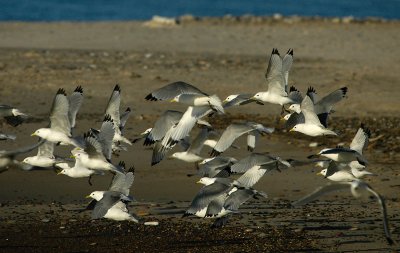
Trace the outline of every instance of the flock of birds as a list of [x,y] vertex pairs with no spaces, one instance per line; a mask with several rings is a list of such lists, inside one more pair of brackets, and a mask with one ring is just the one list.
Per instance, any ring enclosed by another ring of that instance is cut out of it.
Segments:
[[[310,136],[338,135],[335,131],[328,128],[328,119],[333,110],[334,105],[346,96],[347,88],[343,87],[318,100],[316,90],[310,86],[305,96],[293,86],[288,88],[289,72],[293,62],[293,49],[289,50],[282,58],[277,49],[273,49],[265,76],[268,90],[252,94],[242,94],[230,95],[222,102],[217,95],[210,95],[191,85],[181,81],[172,83],[153,91],[144,98],[150,101],[164,101],[175,102],[187,105],[186,111],[167,110],[155,121],[153,127],[146,130],[135,139],[131,140],[124,136],[124,128],[131,112],[130,107],[120,114],[121,91],[119,84],[115,86],[107,105],[102,123],[99,129],[90,129],[82,136],[73,135],[77,114],[83,102],[83,89],[79,86],[68,97],[64,89],[59,89],[54,98],[50,113],[49,127],[37,129],[31,136],[39,136],[38,144],[11,151],[0,151],[0,168],[16,166],[26,169],[58,167],[58,173],[75,178],[87,177],[90,185],[92,175],[104,175],[107,170],[114,175],[108,190],[92,192],[88,197],[93,199],[86,209],[92,210],[92,219],[105,218],[116,220],[127,220],[147,225],[158,225],[157,221],[145,222],[139,217],[128,211],[127,204],[135,199],[129,193],[134,180],[134,168],[126,169],[124,163],[114,164],[111,160],[113,155],[128,150],[129,146],[142,140],[144,146],[152,146],[153,152],[151,162],[152,166],[160,163],[175,146],[180,145],[184,151],[174,153],[167,157],[196,165],[197,173],[187,175],[200,177],[199,183],[204,185],[195,196],[183,216],[193,215],[204,218],[216,218],[213,227],[220,227],[226,224],[230,215],[239,212],[239,207],[251,198],[266,198],[267,194],[252,188],[268,171],[285,169],[296,165],[298,161],[291,159],[285,159],[265,153],[257,153],[253,151],[261,135],[272,134],[274,129],[255,122],[247,121],[232,123],[220,134],[205,120],[206,116],[216,117],[232,107],[253,103],[261,104],[270,103],[282,106],[282,118],[285,122],[284,127],[289,131],[295,131]],[[322,167],[321,174],[331,182],[292,204],[295,206],[304,205],[328,193],[339,190],[350,190],[354,197],[375,195],[381,207],[385,236],[389,244],[393,243],[390,233],[384,199],[365,182],[360,179],[374,174],[366,170],[368,162],[363,153],[370,137],[370,131],[362,124],[349,147],[338,146],[333,148],[326,148],[314,155],[308,156],[310,162]],[[248,155],[240,160],[220,155],[229,148],[239,148],[232,143],[243,135],[247,136]],[[0,114],[8,123],[15,126],[23,122],[29,116],[10,106],[0,105]],[[59,145],[70,145],[72,159],[64,158],[54,155],[54,149]],[[16,156],[29,152],[38,148],[38,155],[25,158],[22,163],[16,160]],[[205,145],[211,147],[210,157],[201,157],[201,151]],[[197,124],[201,130],[191,141],[190,134]],[[0,139],[15,139],[14,135],[0,134]],[[234,179],[230,175],[240,175]]]

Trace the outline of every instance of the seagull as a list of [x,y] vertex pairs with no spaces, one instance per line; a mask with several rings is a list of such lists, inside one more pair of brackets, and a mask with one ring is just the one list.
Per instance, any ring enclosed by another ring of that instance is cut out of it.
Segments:
[[104,175],[104,172],[99,170],[91,169],[85,167],[79,159],[76,159],[74,164],[72,166],[68,163],[67,162],[59,163],[55,164],[56,167],[61,168],[61,171],[58,172],[57,175],[65,175],[72,178],[83,178],[88,177],[88,181],[89,185],[92,185],[91,180],[91,176],[94,175]]
[[284,160],[279,157],[275,157],[273,156],[260,153],[253,153],[248,156],[240,160],[230,167],[231,173],[239,173],[244,174],[233,182],[243,187],[248,187],[246,188],[252,187],[259,181],[266,172],[276,169],[276,170],[280,171],[281,166],[279,165],[284,165],[285,169],[291,167],[291,165],[288,161]]
[[38,152],[36,156],[28,157],[26,157],[23,161],[24,163],[29,164],[33,166],[45,168],[50,167],[52,167],[55,163],[64,161],[62,159],[58,159],[54,156],[53,151],[54,153],[54,143],[44,140],[44,143],[38,147]]
[[170,158],[180,160],[191,163],[197,163],[205,159],[199,155],[203,147],[205,141],[208,137],[209,133],[211,129],[204,127],[203,127],[199,133],[190,145],[186,151],[182,152],[176,152],[172,154]]
[[[115,133],[113,139],[113,143],[121,142],[125,143],[129,145],[133,145],[132,144],[127,138],[122,135],[121,128],[120,106],[121,98],[121,89],[119,85],[117,84],[114,88],[112,93],[109,99],[107,106],[106,105],[105,115],[110,115],[114,125]],[[124,126],[127,119],[123,118],[124,124]],[[130,107],[127,113],[128,113],[129,116],[130,111]],[[127,115],[124,116],[127,117]]]
[[0,105],[0,117],[5,119],[8,124],[13,126],[15,127],[19,125],[25,121],[27,119],[28,115],[24,113],[23,113],[18,109],[14,107],[7,105]]
[[184,138],[189,135],[190,131],[192,130],[196,123],[198,123],[201,118],[208,114],[212,111],[208,106],[194,106],[196,107],[189,106],[185,113],[182,116],[178,123],[177,123],[170,128],[160,142],[157,142],[153,150],[152,161],[152,165],[159,163],[165,156],[168,151]]
[[187,176],[194,176],[196,175],[202,177],[207,177],[214,178],[212,177],[220,178],[224,178],[229,177],[231,173],[230,168],[230,167],[238,161],[236,159],[232,157],[227,157],[219,156],[218,157],[208,158],[199,163],[199,169],[197,173],[195,174],[187,174]]
[[[54,143],[61,143],[65,144],[72,145],[79,147],[80,145],[78,141],[72,137],[71,132],[71,124],[69,116],[69,110],[70,106],[77,106],[75,105],[70,105],[66,93],[64,89],[60,88],[57,92],[55,97],[53,103],[50,114],[50,128],[41,128],[35,131],[31,136],[37,136],[47,140]],[[77,100],[71,100],[75,102]]]
[[330,161],[328,167],[320,171],[317,175],[321,175],[328,179],[332,181],[339,182],[350,182],[357,179],[351,172],[342,168],[339,168],[339,164],[334,161]]
[[326,185],[317,189],[312,193],[293,203],[291,205],[296,206],[304,205],[324,195],[335,191],[342,190],[347,190],[350,188],[351,193],[355,198],[359,198],[359,197],[372,195],[376,197],[381,208],[383,219],[383,224],[385,235],[387,242],[391,245],[394,243],[391,237],[390,231],[388,225],[388,221],[386,207],[385,202],[383,198],[380,194],[373,190],[371,186],[364,182],[360,180],[356,180],[349,182],[343,182],[331,184]]
[[[257,198],[258,196],[267,197],[267,194],[255,190],[250,188],[245,188],[233,185],[228,178],[211,178],[203,177],[197,182],[202,184],[205,186],[196,194],[189,207],[186,211],[183,217],[194,215],[201,218],[221,218],[231,213],[238,212],[239,206],[252,197]],[[217,219],[214,223],[212,227],[219,227],[225,225],[227,218]]]
[[[175,125],[179,122],[182,117],[183,113],[179,111],[169,110],[167,110],[158,118],[154,124],[154,128],[148,129],[149,131],[146,137],[143,145],[148,146],[153,144],[157,141],[161,141],[169,130]],[[145,134],[147,130],[143,133]]]
[[293,50],[289,48],[289,50],[283,59],[280,56],[278,50],[274,48],[272,51],[269,61],[268,67],[265,75],[268,87],[268,90],[265,92],[258,92],[251,98],[262,103],[266,103],[278,104],[284,106],[285,104],[294,103],[295,101],[288,97],[287,88],[287,84],[289,71],[292,64],[293,58]]
[[[345,98],[347,93],[348,89],[347,87],[343,87],[339,89],[332,92],[321,99],[317,101],[316,90],[312,87],[308,87],[307,94],[311,99],[314,105],[314,110],[318,117],[321,123],[325,127],[327,127],[327,120],[329,115],[332,111],[333,106],[344,98]],[[300,102],[291,105],[288,109],[299,114],[301,113],[300,105],[301,99]]]
[[0,169],[6,169],[10,166],[15,165],[25,170],[29,170],[32,166],[26,166],[15,159],[16,157],[17,156],[26,153],[30,152],[35,149],[39,147],[46,141],[42,139],[43,140],[41,140],[35,144],[17,149],[15,150],[8,151],[4,150],[0,150]]
[[103,170],[112,171],[118,173],[122,173],[121,169],[115,166],[107,160],[103,153],[103,149],[101,144],[97,137],[93,134],[94,133],[90,131],[84,135],[85,143],[85,147],[83,150],[79,149],[76,152],[73,156],[75,159],[80,160],[81,164],[86,167],[90,169]]
[[311,155],[307,158],[313,158],[317,156],[322,156],[330,159],[337,162],[344,163],[349,163],[353,161],[357,161],[362,165],[367,164],[367,161],[362,154],[367,145],[371,134],[369,129],[364,126],[366,125],[362,124],[361,125],[351,143],[349,148],[339,146],[335,148],[328,148],[321,150],[317,155]]
[[315,113],[314,109],[314,105],[312,101],[309,96],[305,96],[301,104],[301,112],[303,113],[304,117],[304,122],[302,121],[298,121],[290,131],[293,131],[300,132],[306,135],[313,136],[329,135],[333,135],[337,136],[337,134],[331,130],[328,129],[323,126]]
[[255,137],[250,137],[250,146],[254,149],[256,137],[254,135],[270,133],[274,132],[274,128],[268,128],[260,124],[252,122],[246,122],[244,123],[234,123],[228,126],[221,136],[217,143],[211,152],[210,156],[218,156],[223,152],[230,147],[235,140],[242,135],[245,134],[253,135]]
[[196,87],[192,85],[182,81],[181,81],[171,83],[152,92],[145,97],[146,100],[154,101],[163,100],[168,100],[171,102],[177,102],[189,105],[190,106],[209,106],[211,109],[220,113],[224,113],[224,111],[221,100],[219,99],[217,95],[212,95],[210,96],[202,91]]

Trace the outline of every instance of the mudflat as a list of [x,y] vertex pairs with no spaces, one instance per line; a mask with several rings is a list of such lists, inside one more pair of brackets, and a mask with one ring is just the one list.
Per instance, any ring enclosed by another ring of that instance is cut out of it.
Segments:
[[[243,120],[255,121],[276,128],[276,132],[261,139],[255,151],[301,160],[325,147],[333,147],[339,144],[349,145],[361,122],[366,124],[372,131],[371,141],[366,153],[370,170],[378,175],[365,179],[376,191],[385,196],[393,239],[399,242],[400,226],[400,181],[399,177],[400,147],[399,122],[400,91],[397,87],[400,79],[398,42],[400,38],[398,22],[361,22],[339,23],[326,20],[254,23],[244,22],[227,22],[222,19],[205,20],[151,27],[141,22],[49,23],[24,23],[8,22],[0,23],[0,103],[12,105],[33,116],[29,122],[15,128],[2,123],[1,132],[17,134],[16,141],[1,141],[0,149],[12,149],[35,143],[36,139],[30,136],[33,131],[48,124],[48,115],[54,94],[60,86],[71,92],[78,84],[84,87],[85,100],[77,118],[76,134],[82,134],[90,128],[99,126],[110,94],[115,84],[119,83],[122,89],[122,110],[129,105],[134,113],[127,123],[126,136],[131,139],[152,125],[160,114],[167,109],[186,110],[185,106],[166,102],[150,102],[143,99],[149,92],[168,83],[181,80],[192,84],[210,94],[216,94],[223,99],[228,95],[242,93],[255,93],[266,89],[264,75],[272,48],[277,47],[283,55],[288,48],[294,48],[294,61],[288,82],[304,92],[311,85],[322,95],[344,86],[348,87],[348,97],[338,104],[330,120],[330,127],[340,133],[339,137],[310,138],[300,134],[287,133],[278,122],[280,106],[251,104],[229,109],[226,115],[209,119],[211,124],[220,132],[232,122]],[[91,187],[85,179],[73,179],[56,174],[52,171],[22,171],[11,168],[0,175],[1,227],[0,252],[52,252],[56,251],[123,252],[130,249],[142,252],[166,252],[239,251],[252,252],[259,251],[387,252],[399,250],[398,244],[389,247],[385,241],[379,206],[375,200],[356,200],[347,192],[328,195],[304,207],[292,208],[290,203],[329,181],[314,174],[320,169],[309,166],[301,166],[265,175],[255,188],[268,193],[269,199],[248,201],[223,229],[210,229],[210,219],[181,218],[181,211],[187,207],[200,186],[195,183],[199,178],[185,176],[195,172],[195,166],[174,160],[166,160],[155,166],[150,167],[151,151],[137,143],[113,159],[114,164],[121,160],[136,167],[133,194],[138,201],[130,206],[130,210],[148,220],[160,220],[159,227],[146,227],[124,222],[90,220],[90,213],[81,211],[88,201],[83,197],[95,190],[107,189],[112,175],[93,177]],[[242,139],[236,143],[242,148],[228,150],[224,154],[239,159],[249,154]],[[56,154],[67,156],[69,147],[56,147]],[[202,155],[207,158],[210,150],[205,149]]]

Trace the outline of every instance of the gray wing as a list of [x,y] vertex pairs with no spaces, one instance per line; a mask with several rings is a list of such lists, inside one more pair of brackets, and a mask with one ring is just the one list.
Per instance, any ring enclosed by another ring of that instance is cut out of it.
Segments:
[[20,148],[15,150],[7,151],[4,150],[0,151],[0,157],[13,157],[22,154],[27,153],[39,147],[45,143],[47,141],[44,139],[40,139],[36,144],[29,146]]
[[110,186],[109,191],[112,191],[119,192],[125,195],[125,196],[129,196],[130,189],[133,183],[134,179],[134,174],[133,172],[129,172],[125,174],[121,173],[116,173]]
[[268,87],[268,91],[272,93],[284,96],[287,96],[284,77],[282,70],[282,60],[277,49],[273,49],[273,50],[270,57],[268,67],[265,75]]
[[196,107],[189,106],[185,113],[182,116],[178,123],[172,127],[172,131],[168,131],[169,135],[166,135],[162,141],[163,147],[170,147],[175,144],[188,135],[196,123],[198,119],[206,115],[212,111],[208,106],[194,106]]
[[113,122],[110,115],[106,115],[104,119],[98,135],[98,141],[100,142],[102,149],[101,149],[104,156],[109,160],[111,159],[113,138],[115,134],[115,130]]
[[292,203],[293,206],[297,206],[304,205],[324,195],[335,191],[344,190],[349,190],[350,188],[351,182],[339,182],[341,183],[328,184],[324,186],[318,188],[312,193]]
[[102,199],[96,203],[96,204],[92,212],[91,217],[93,219],[98,219],[104,217],[110,208],[116,204],[121,198],[120,196],[121,194],[117,192],[105,192]]
[[257,130],[252,130],[254,131],[250,131],[247,136],[247,141],[248,151],[253,152],[254,148],[255,150],[256,143],[260,136],[260,132]]
[[206,217],[214,217],[218,215],[222,210],[227,194],[225,193],[223,193],[213,199],[209,204],[206,211]]
[[210,131],[208,128],[204,127],[203,127],[199,133],[193,141],[187,151],[188,152],[198,155],[200,154],[202,147],[203,149],[204,141],[208,138],[209,132]]
[[152,154],[152,159],[151,164],[152,166],[157,164],[162,161],[165,157],[167,153],[170,149],[171,148],[164,147],[161,142],[159,142],[159,141],[155,143]]
[[327,171],[325,177],[328,177],[339,171],[338,163],[334,161],[330,161],[328,167],[327,166]]
[[234,124],[236,123],[229,125],[223,133],[217,143],[213,149],[211,153],[211,156],[218,156],[219,154],[223,152],[230,147],[235,140],[242,135],[253,130],[254,128],[246,124]]
[[183,94],[196,94],[208,96],[208,95],[192,85],[189,84],[181,81],[171,83],[154,91],[146,96],[145,99],[148,100],[154,101],[161,100],[171,100],[177,96]]
[[68,113],[69,121],[71,125],[71,129],[75,127],[76,120],[76,116],[83,102],[83,90],[81,86],[79,86],[75,88],[74,92],[70,95],[69,100],[69,109]]
[[[284,78],[285,83],[285,87],[287,87],[288,84],[289,72],[291,68],[293,61],[293,49],[289,49],[285,56],[284,57],[282,61],[282,70]],[[286,88],[285,90],[287,90]]]
[[230,101],[223,104],[224,109],[234,106],[236,106],[248,104],[256,101],[250,98],[254,95],[250,94],[240,94],[234,99],[233,99]]
[[264,154],[257,153],[253,153],[248,156],[240,160],[231,166],[231,171],[234,173],[244,173],[254,166],[272,164],[274,164],[276,161],[269,156],[268,156]]
[[188,214],[194,214],[199,211],[207,207],[210,203],[213,200],[220,195],[228,191],[228,190],[232,187],[225,184],[216,182],[214,183],[203,187],[196,195],[192,201],[187,211],[185,212]]
[[314,110],[314,105],[310,97],[309,96],[305,96],[301,104],[301,110],[304,116],[305,122],[307,124],[321,125],[321,124]]
[[330,112],[335,104],[342,100],[346,95],[347,91],[347,87],[343,87],[333,92],[322,98],[322,99],[315,103],[315,111],[317,114],[326,113],[330,113]]
[[246,187],[246,188],[251,187],[258,182],[261,178],[268,170],[258,165],[256,166],[254,166],[248,170],[240,177],[236,180],[236,182],[239,186]]
[[289,118],[285,123],[285,127],[288,131],[298,124],[306,123],[305,122],[305,118],[303,113],[302,112],[300,113],[293,112]]
[[71,127],[68,114],[69,114],[69,102],[65,92],[65,90],[60,88],[57,92],[57,93],[53,101],[53,102],[50,114],[50,128],[57,131],[61,132],[67,135],[67,136],[71,136]]
[[296,104],[300,104],[302,102],[303,98],[300,91],[298,90],[293,86],[291,86],[289,90],[288,97],[296,103]]
[[116,132],[120,132],[119,128],[120,124],[120,115],[119,111],[121,99],[121,95],[120,97],[121,91],[120,86],[117,84],[114,88],[114,89],[111,95],[106,108],[105,113],[106,114],[110,115],[113,121],[115,128]]
[[239,189],[229,195],[224,204],[224,208],[227,210],[233,211],[237,211],[242,204],[252,197],[258,192],[252,189]]
[[157,141],[161,140],[166,134],[171,127],[177,124],[182,117],[183,113],[178,111],[167,110],[156,121],[154,126],[146,138],[144,145],[150,145]]
[[85,140],[85,146],[84,151],[88,154],[89,158],[94,158],[106,160],[102,153],[102,146],[98,139],[96,137],[92,132],[89,132],[84,136]]
[[336,148],[327,149],[324,151],[320,153],[323,154],[330,154],[347,153],[354,153],[357,151],[348,148],[342,147],[338,147]]
[[131,114],[131,110],[129,106],[125,111],[120,117],[120,123],[119,127],[121,132],[122,133],[126,123],[129,118],[130,114]]
[[40,145],[38,149],[38,154],[36,155],[43,157],[53,158],[54,156],[53,151],[54,153],[54,143],[47,141],[46,141],[41,145]]
[[381,208],[383,223],[385,235],[387,240],[390,245],[394,243],[392,239],[391,238],[391,234],[389,229],[387,213],[386,206],[384,199],[380,194],[375,191],[369,186],[367,186],[367,190],[371,193],[376,197]]
[[367,128],[362,124],[361,123],[361,127],[358,130],[350,145],[350,148],[356,151],[360,154],[362,154],[365,148],[367,147],[371,133],[369,129]]

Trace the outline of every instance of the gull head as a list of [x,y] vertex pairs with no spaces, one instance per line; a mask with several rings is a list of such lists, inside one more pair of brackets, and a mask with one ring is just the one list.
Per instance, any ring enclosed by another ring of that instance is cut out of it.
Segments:
[[185,156],[185,153],[187,152],[175,152],[177,153],[173,153],[170,157],[167,158],[170,159],[180,159]]
[[32,136],[36,136],[40,137],[44,139],[46,139],[47,136],[51,134],[51,130],[47,128],[41,128],[35,131],[35,132],[30,135]]
[[204,178],[202,178],[197,182],[196,183],[202,184],[207,186],[208,185],[213,184],[216,180],[216,178],[202,177]]
[[96,200],[99,201],[103,198],[104,192],[102,191],[95,191],[90,194],[85,197],[87,198],[91,198]]
[[250,98],[257,101],[260,101],[262,97],[264,94],[264,92],[260,92],[256,93],[253,97]]
[[301,104],[293,104],[289,106],[288,110],[294,112],[299,113],[301,112],[300,105]]
[[321,170],[321,171],[317,173],[317,175],[321,175],[325,177],[326,177],[327,171],[327,169],[325,169]]
[[296,125],[291,129],[290,128],[289,132],[299,131],[299,128],[301,128],[297,125]]
[[225,99],[223,102],[224,103],[229,102],[235,99],[235,97],[236,99],[238,95],[237,94],[235,95],[230,95],[226,98]]
[[279,119],[282,121],[286,121],[290,118],[291,114],[287,114]]
[[21,162],[28,164],[30,164],[32,160],[32,157],[27,157]]

